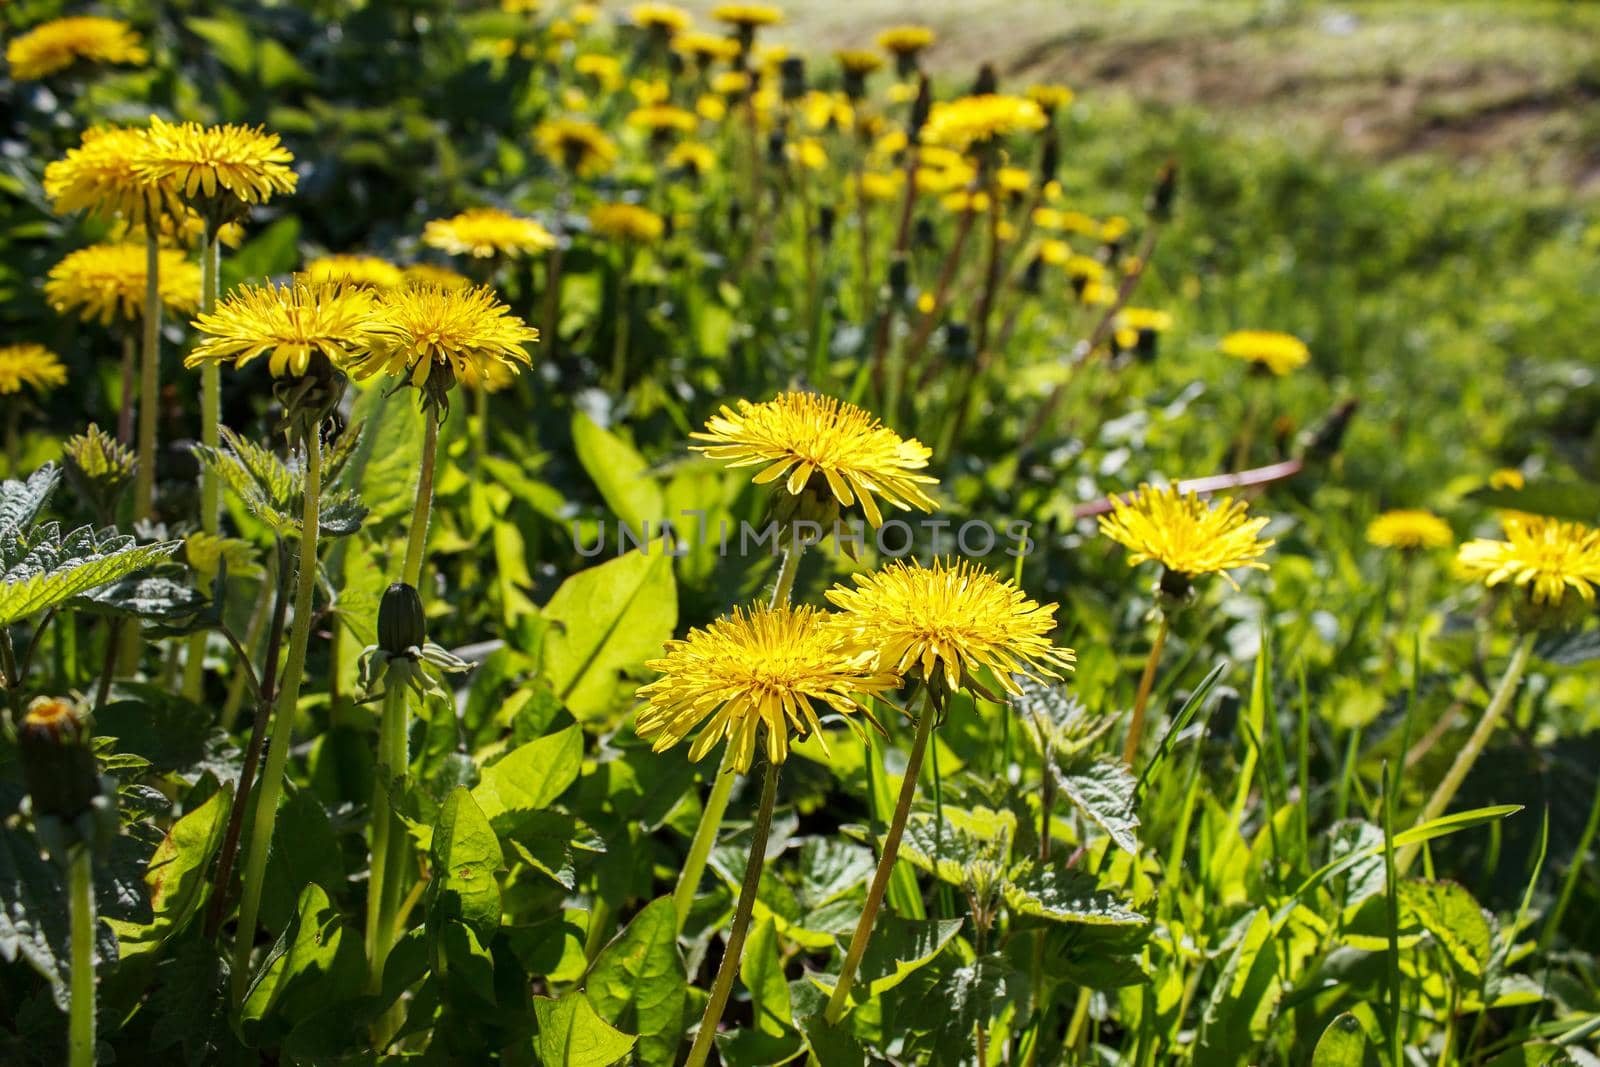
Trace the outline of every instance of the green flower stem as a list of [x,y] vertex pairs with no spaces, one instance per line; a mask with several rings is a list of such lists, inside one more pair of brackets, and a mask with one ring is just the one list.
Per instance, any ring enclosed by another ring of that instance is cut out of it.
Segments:
[[768,762],[765,774],[762,795],[756,818],[749,856],[728,940],[686,1067],[703,1067],[711,1051],[717,1029],[730,996],[734,977],[738,971],[763,869],[767,844],[772,824],[781,764]]
[[406,552],[402,581],[422,592],[420,582],[424,553],[431,516],[438,445],[439,420],[437,411],[431,407],[424,413],[425,423],[424,439],[416,496]]
[[610,385],[614,395],[620,396],[626,387],[628,355],[631,325],[630,303],[630,276],[633,266],[631,253],[625,249],[619,269],[615,290],[616,318],[613,333],[613,346]]
[[[1520,638],[1503,675],[1476,727],[1466,743],[1459,751],[1449,770],[1429,798],[1417,820],[1418,825],[1437,819],[1444,814],[1474,764],[1481,754],[1510,705],[1531,657],[1535,634],[1527,633]],[[1405,872],[1421,847],[1420,843],[1403,847],[1398,854],[1396,867],[1401,874]]]
[[405,760],[396,757],[394,743],[397,721],[402,731],[405,712],[405,686],[392,666],[387,672],[378,739],[377,762],[371,811],[371,858],[368,883],[368,901],[365,932],[370,967],[369,992],[376,993],[381,989],[383,968],[393,943],[393,913],[385,910],[388,867],[399,859],[394,854],[394,819],[392,815],[391,783],[404,772]]
[[133,498],[135,519],[148,519],[154,516],[154,490],[156,467],[160,346],[161,304],[159,288],[159,240],[152,222],[147,232],[147,271],[140,368],[137,440],[137,463]]
[[[709,794],[673,895],[678,932],[682,932],[697,892],[711,850],[719,833],[736,777],[732,767],[731,746],[725,746],[723,758]],[[773,608],[789,603],[802,549],[796,548],[784,551],[770,604]]]
[[844,1013],[858,969],[865,952],[893,870],[900,842],[909,814],[921,766],[929,741],[936,715],[927,689],[925,695],[914,741],[906,766],[896,807],[883,844],[883,852],[868,891],[862,913],[852,936],[838,981],[826,1007],[825,1018],[829,1024],[836,1024]]
[[88,845],[79,845],[71,860],[68,874],[71,939],[70,1003],[69,1018],[69,1060],[71,1067],[93,1067],[96,1036],[94,949],[94,904],[92,878],[92,853]]
[[131,330],[122,335],[123,349],[120,371],[119,408],[117,431],[118,443],[131,446],[134,442],[134,385],[137,373],[138,357],[138,340]]
[[1138,687],[1123,754],[1124,763],[1131,767],[1137,757],[1142,736],[1148,702],[1165,642],[1169,631],[1169,621],[1166,612],[1159,610],[1158,628],[1145,664]]
[[[208,361],[202,367],[201,442],[214,449],[220,444],[219,430],[221,401],[220,366],[216,361]],[[200,245],[202,276],[200,314],[208,314],[214,311],[219,290],[219,241],[214,231],[209,227]],[[201,521],[204,532],[216,533],[220,526],[220,486],[216,474],[208,467],[203,466],[201,474]]]
[[283,780],[303,678],[316,589],[318,532],[322,468],[320,432],[315,426],[307,426],[302,435],[307,461],[297,583],[287,660],[282,673],[273,734],[261,780],[243,882],[232,975],[232,990],[235,1003],[241,1002],[245,992],[268,855],[283,787]]

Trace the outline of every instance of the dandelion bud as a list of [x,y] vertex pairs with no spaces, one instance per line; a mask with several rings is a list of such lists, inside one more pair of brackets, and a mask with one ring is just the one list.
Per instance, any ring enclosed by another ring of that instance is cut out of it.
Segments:
[[938,245],[937,230],[932,219],[926,216],[920,216],[914,221],[913,232],[913,243],[915,247],[923,249],[936,249]]
[[1039,181],[1041,188],[1056,179],[1059,166],[1059,159],[1060,151],[1059,142],[1053,131],[1046,131],[1043,150],[1041,154],[1039,170]]
[[780,65],[781,87],[781,97],[786,102],[792,102],[806,95],[807,87],[804,58],[799,56],[788,56],[783,59]]
[[66,477],[76,491],[99,516],[114,514],[120,494],[134,476],[137,461],[132,451],[100,430],[97,425],[91,423],[85,433],[71,437],[65,442],[63,464]]
[[921,131],[926,124],[931,110],[932,98],[931,83],[925,74],[919,77],[918,92],[911,109],[907,124],[907,141],[913,144],[920,143]]
[[910,279],[909,274],[909,264],[903,254],[897,254],[891,261],[889,266],[887,284],[892,298],[895,303],[900,304],[905,302],[909,288]]
[[1177,178],[1177,169],[1175,161],[1169,160],[1162,168],[1158,175],[1157,181],[1151,193],[1147,207],[1150,217],[1157,222],[1164,222],[1170,219],[1176,192]]
[[64,863],[75,846],[83,845],[102,855],[118,829],[117,812],[106,780],[101,778],[92,745],[92,732],[87,714],[69,701],[42,696],[31,703],[16,733],[29,806],[39,838],[52,858]]
[[832,205],[823,205],[819,211],[817,230],[818,236],[825,245],[832,242],[837,216],[836,211]]
[[970,361],[973,355],[971,347],[971,328],[965,323],[952,321],[945,326],[946,360],[953,364],[964,364]]
[[785,132],[781,129],[775,129],[769,133],[767,140],[766,155],[768,164],[775,167],[780,167],[784,165],[786,159],[787,137]]
[[1308,428],[1301,438],[1301,452],[1306,459],[1325,460],[1332,458],[1339,450],[1346,431],[1358,406],[1358,400],[1351,398],[1342,402],[1314,426]]
[[378,642],[381,649],[392,656],[401,656],[409,649],[421,647],[426,642],[426,625],[423,607],[417,590],[411,585],[397,582],[390,585],[381,599],[378,616]]
[[980,68],[970,93],[975,96],[996,94],[998,90],[998,75],[992,63],[984,63]]

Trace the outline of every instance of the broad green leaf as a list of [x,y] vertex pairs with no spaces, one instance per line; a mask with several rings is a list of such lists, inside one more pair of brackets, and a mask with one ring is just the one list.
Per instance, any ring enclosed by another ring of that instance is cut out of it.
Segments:
[[969,1063],[977,1026],[987,1025],[1009,1005],[1026,1003],[1028,979],[1001,956],[989,955],[955,969],[933,991],[933,995],[924,999],[916,1017],[926,1021],[931,1038],[929,1064],[933,1067],[962,1067]]
[[574,447],[580,462],[591,477],[618,521],[626,524],[643,539],[647,522],[654,531],[665,517],[662,491],[641,456],[618,436],[601,427],[585,412],[574,413],[572,424]]
[[56,463],[47,463],[30,474],[26,480],[6,479],[0,486],[0,542],[10,541],[23,536],[59,484],[62,470]]
[[620,1061],[634,1048],[637,1038],[617,1030],[602,1019],[582,992],[572,991],[557,1000],[535,996],[533,1003],[539,1029],[533,1040],[533,1049],[538,1063],[568,1067],[607,1067]]
[[118,536],[102,537],[85,527],[50,545],[39,544],[19,559],[7,559],[4,573],[0,575],[0,626],[5,626],[170,558],[183,544],[177,540],[137,546],[128,538]]
[[[70,951],[69,917],[64,882],[60,869],[42,857],[37,840],[30,833],[0,825],[0,959],[9,964],[21,958],[48,982],[56,1005],[65,1013],[69,1003]],[[97,955],[102,966],[117,960],[119,946],[104,922],[97,924]]]
[[1200,1041],[1193,1059],[1197,1067],[1230,1067],[1237,1062],[1240,1050],[1255,1047],[1264,1036],[1284,989],[1277,976],[1279,953],[1271,915],[1266,908],[1259,908],[1232,931],[1233,946],[1226,958],[1203,1014]]
[[[1487,1062],[1485,1067],[1578,1067],[1579,1062],[1565,1049],[1555,1044],[1529,1042],[1503,1051]],[[1592,1062],[1592,1058],[1584,1063]]]
[[[858,972],[857,980],[850,992],[852,1003],[858,1004],[879,996],[898,985],[937,956],[960,931],[966,920],[911,920],[880,914]],[[822,991],[831,995],[837,979],[830,975],[812,975],[811,980]]]
[[750,994],[756,1031],[772,1035],[782,1035],[793,1031],[793,1018],[788,985],[783,972],[783,964],[775,926],[769,917],[754,924],[748,935],[740,962],[740,977]]
[[1399,883],[1398,892],[1401,909],[1415,918],[1445,950],[1454,965],[1471,978],[1481,978],[1492,954],[1492,933],[1489,922],[1479,904],[1465,888],[1457,883],[1409,880]]
[[74,607],[109,614],[126,614],[150,621],[172,623],[191,618],[204,609],[208,602],[205,596],[194,588],[165,577],[128,577],[94,591],[76,601]]
[[[136,941],[148,943],[169,938],[182,930],[198,911],[211,886],[207,876],[207,869],[224,836],[232,792],[225,788],[219,790],[197,808],[187,813],[174,824],[151,858],[146,877],[154,920],[151,928],[136,935]],[[123,929],[118,934],[125,937],[125,954],[132,954]]]
[[582,765],[583,739],[581,727],[573,725],[556,733],[528,742],[483,770],[479,783],[472,791],[472,797],[485,816],[504,830],[521,813],[541,810],[553,803],[577,778]]
[[1333,1019],[1324,1030],[1313,1052],[1311,1067],[1364,1067],[1368,1054],[1368,1044],[1366,1034],[1358,1019],[1353,1014],[1346,1012]]
[[672,1067],[687,1022],[685,1010],[688,988],[684,964],[678,950],[675,912],[671,897],[661,897],[642,909],[596,958],[583,987],[596,1012],[619,1028],[638,1032],[637,1060],[640,1064]]
[[[313,881],[303,887],[291,920],[248,989],[241,1013],[247,1036],[267,1023],[273,1033],[281,1033],[287,1026],[309,1017],[333,1003],[353,998],[361,993],[366,967],[359,935],[350,931],[323,889]],[[257,1033],[253,1041],[258,1044],[266,1035]]]
[[407,390],[395,394],[382,381],[362,386],[351,385],[355,396],[349,424],[360,427],[359,437],[334,486],[359,498],[369,510],[369,523],[376,525],[409,515],[413,509],[423,441],[423,418]]
[[833,836],[815,836],[804,839],[799,854],[799,867],[801,882],[797,895],[802,906],[807,909],[816,909],[862,889],[870,880],[876,865],[873,853],[868,849]]
[[666,640],[670,639],[677,621],[677,594],[670,558],[658,550],[649,555],[636,551],[573,575],[560,586],[542,612],[549,626],[544,643],[544,666],[547,677],[572,714],[580,720],[596,718],[610,709],[616,697],[622,672],[640,667],[645,660],[659,655]]
[[431,926],[453,920],[461,921],[486,941],[500,925],[501,894],[496,876],[503,862],[500,844],[489,822],[466,788],[458,786],[449,794],[440,811],[434,826],[430,849],[434,872],[429,920]]
[[1488,507],[1536,514],[1593,525],[1600,521],[1600,486],[1588,482],[1548,480],[1534,482],[1519,489],[1484,487],[1469,493],[1468,497]]
[[504,817],[511,824],[503,833],[505,840],[523,862],[545,874],[568,891],[576,887],[577,853],[604,854],[607,845],[592,828],[572,814],[558,809],[548,809]]
[[1093,925],[1138,925],[1148,922],[1146,918],[1109,892],[1098,888],[1095,877],[1078,869],[1057,866],[1041,867],[1030,863],[1017,872],[1003,890],[1007,904],[1017,912],[1059,922]]
[[1117,846],[1130,855],[1137,855],[1139,847],[1136,832],[1140,822],[1133,806],[1136,780],[1126,765],[1118,760],[1100,759],[1083,768],[1070,770],[1063,768],[1054,760],[1049,761],[1048,770],[1062,795],[1085,816],[1106,832]]

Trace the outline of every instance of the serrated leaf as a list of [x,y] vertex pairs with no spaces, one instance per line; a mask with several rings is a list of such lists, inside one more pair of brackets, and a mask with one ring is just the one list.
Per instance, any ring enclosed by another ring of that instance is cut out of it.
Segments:
[[583,992],[573,991],[556,1000],[535,996],[533,1004],[539,1030],[532,1041],[537,1063],[560,1064],[566,1067],[607,1067],[623,1059],[632,1049],[637,1039],[614,1028],[600,1017]]
[[935,988],[934,995],[924,1001],[932,1036],[930,1066],[966,1065],[975,1040],[976,1026],[989,1024],[1010,1003],[1026,1003],[1027,978],[1001,956],[989,954],[955,970]]
[[[65,885],[59,869],[41,857],[38,844],[30,834],[0,826],[0,959],[8,963],[22,959],[49,983],[56,1005],[65,1011],[69,1003],[70,950],[69,920]],[[97,954],[102,964],[117,960],[117,944],[103,921],[97,924]]]
[[802,843],[799,859],[801,881],[797,897],[803,908],[814,910],[860,889],[869,882],[876,865],[873,853],[868,849],[838,837],[807,837]]
[[970,871],[986,858],[987,841],[947,824],[942,826],[932,814],[917,813],[906,824],[900,844],[900,856],[914,866],[933,875],[942,881],[958,886],[967,885]]
[[0,541],[20,537],[34,521],[41,510],[59,484],[61,468],[56,463],[47,463],[30,474],[26,480],[6,479],[0,486]]
[[205,608],[208,602],[206,597],[196,589],[167,577],[125,578],[88,594],[79,603],[93,611],[132,615],[142,619],[164,622],[176,622],[190,617]]
[[1079,769],[1068,770],[1052,759],[1047,765],[1061,794],[1085,816],[1106,832],[1117,846],[1130,855],[1137,856],[1139,847],[1136,832],[1140,822],[1134,808],[1136,778],[1122,761],[1101,759]]
[[430,928],[454,920],[466,924],[485,942],[500,925],[501,896],[496,875],[504,862],[499,842],[489,822],[466,788],[457,785],[442,806],[433,829],[430,850],[435,875],[431,885]]
[[687,974],[677,947],[676,915],[671,897],[661,897],[642,909],[596,958],[583,988],[597,1013],[620,1029],[639,1033],[636,1062],[650,1067],[672,1067],[686,1026]]
[[130,538],[106,533],[97,534],[86,527],[67,535],[54,546],[36,545],[22,557],[10,562],[0,580],[0,626],[5,626],[168,559],[183,544],[177,540],[138,546]]
[[1398,892],[1401,908],[1415,918],[1445,950],[1454,965],[1471,978],[1481,977],[1492,953],[1492,930],[1482,909],[1465,887],[1453,882],[1430,882],[1419,880],[1409,880],[1399,883]]
[[[958,933],[964,924],[964,919],[938,920],[909,920],[898,917],[880,915],[858,970],[857,980],[850,992],[852,1002],[857,1004],[878,996],[898,985],[937,956]],[[810,978],[820,990],[831,995],[837,980],[831,975],[814,975]]]
[[1109,729],[1113,721],[1110,717],[1091,714],[1086,706],[1063,686],[1021,676],[1016,676],[1020,693],[1011,699],[1015,710],[1034,728],[1023,731],[1036,751],[1045,751],[1069,757],[1083,750]]
[[1079,870],[1057,866],[1041,867],[1030,863],[1017,872],[1003,890],[1007,904],[1017,912],[1059,922],[1099,925],[1137,925],[1147,922],[1147,918],[1126,905],[1111,893],[1098,888],[1094,877]]
[[581,769],[583,749],[583,735],[580,726],[573,725],[557,732],[526,743],[483,770],[479,783],[472,791],[472,797],[487,818],[504,830],[512,824],[519,813],[542,810],[555,801],[577,778]]

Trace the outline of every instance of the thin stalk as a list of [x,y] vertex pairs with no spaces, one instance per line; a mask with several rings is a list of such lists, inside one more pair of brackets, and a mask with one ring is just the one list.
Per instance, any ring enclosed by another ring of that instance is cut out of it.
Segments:
[[425,431],[416,497],[408,540],[402,580],[422,592],[420,582],[424,552],[431,515],[437,454],[439,421],[437,411],[430,407],[425,414]]
[[[202,366],[201,443],[213,449],[220,445],[219,430],[221,401],[220,366],[213,361]],[[200,243],[201,273],[200,314],[210,314],[215,307],[219,282],[219,241],[214,228],[208,227]],[[198,703],[204,697],[204,664],[206,633],[201,631],[189,636],[185,644],[185,659],[182,689],[184,697]],[[204,532],[214,534],[220,529],[220,484],[216,474],[209,466],[201,465],[201,524]]]
[[[726,746],[721,764],[714,780],[673,895],[677,928],[679,932],[683,931],[711,850],[719,833],[736,778],[731,761],[731,746]],[[771,599],[771,608],[789,603],[801,549],[789,549],[784,552]]]
[[[1508,709],[1531,657],[1535,636],[1529,632],[1520,638],[1491,701],[1465,745],[1458,751],[1455,761],[1427,801],[1417,821],[1418,826],[1443,815]],[[1421,847],[1420,843],[1406,846],[1398,853],[1397,866],[1402,873],[1407,869]]]
[[71,1067],[93,1067],[96,1036],[94,948],[94,903],[92,879],[92,851],[87,845],[79,845],[68,867],[71,938],[71,961],[69,1015],[69,1060]]
[[489,436],[489,391],[481,384],[473,393],[473,401],[475,421],[472,443],[472,471],[477,472],[482,470],[484,458],[487,452]]
[[[269,583],[273,580],[269,570],[247,623],[243,643],[245,650],[252,653],[259,645],[275,599],[265,594]],[[231,732],[244,698],[248,673],[241,669],[235,673],[229,684],[223,707],[219,716],[219,724],[224,731]]]
[[933,290],[933,305],[923,317],[906,345],[902,356],[904,372],[907,376],[916,365],[933,331],[941,319],[948,302],[949,288],[961,263],[961,256],[976,219],[976,213],[971,207],[969,197],[968,206],[961,214],[953,241]]
[[697,1034],[685,1067],[703,1067],[711,1052],[716,1032],[732,990],[733,980],[740,966],[743,948],[760,882],[774,811],[781,763],[769,763],[766,769],[760,806],[757,813],[749,856],[727,944]]
[[152,518],[154,514],[154,489],[156,470],[160,346],[161,304],[159,289],[159,241],[153,222],[147,230],[147,270],[139,386],[138,434],[137,463],[133,498],[135,520]]
[[123,351],[120,371],[119,400],[119,411],[117,429],[117,440],[124,445],[132,444],[134,439],[134,387],[137,371],[137,339],[132,331],[122,333]]
[[860,153],[855,154],[854,170],[858,237],[860,303],[859,320],[864,327],[871,322],[874,302],[874,288],[872,276],[872,233],[869,223],[869,206],[863,187],[863,172]]
[[896,807],[883,844],[883,852],[871,883],[861,916],[855,929],[836,985],[826,1007],[825,1018],[829,1024],[837,1023],[844,1013],[855,978],[885,894],[915,793],[917,781],[936,715],[931,698],[931,691],[926,690],[914,741],[907,763]]
[[1159,662],[1169,630],[1169,622],[1166,612],[1160,611],[1157,631],[1144,667],[1137,691],[1123,754],[1124,762],[1131,767],[1137,757],[1142,736],[1147,706]]
[[233,1001],[240,1003],[248,983],[250,961],[268,857],[293,730],[293,723],[303,679],[314,605],[322,465],[320,431],[315,425],[305,427],[302,436],[307,455],[306,478],[294,613],[287,656],[278,697],[273,734],[259,789],[243,883],[232,976]]
[[1246,408],[1241,424],[1241,428],[1236,444],[1233,460],[1231,465],[1233,469],[1243,469],[1249,457],[1249,453],[1253,445],[1255,426],[1258,419],[1262,395],[1260,383],[1252,381],[1245,386],[1249,391]]
[[386,927],[382,919],[385,876],[391,857],[392,806],[390,796],[390,783],[403,773],[402,764],[395,757],[392,746],[391,720],[404,713],[404,688],[391,668],[386,679],[379,730],[373,798],[371,804],[371,845],[365,934],[370,967],[369,992],[377,992],[381,988],[383,967],[392,943],[392,922]]
[[616,320],[613,332],[613,348],[610,381],[611,391],[619,397],[626,386],[628,354],[631,326],[631,315],[628,307],[630,293],[631,255],[625,251],[623,255],[623,261],[618,273],[615,296],[616,306]]

